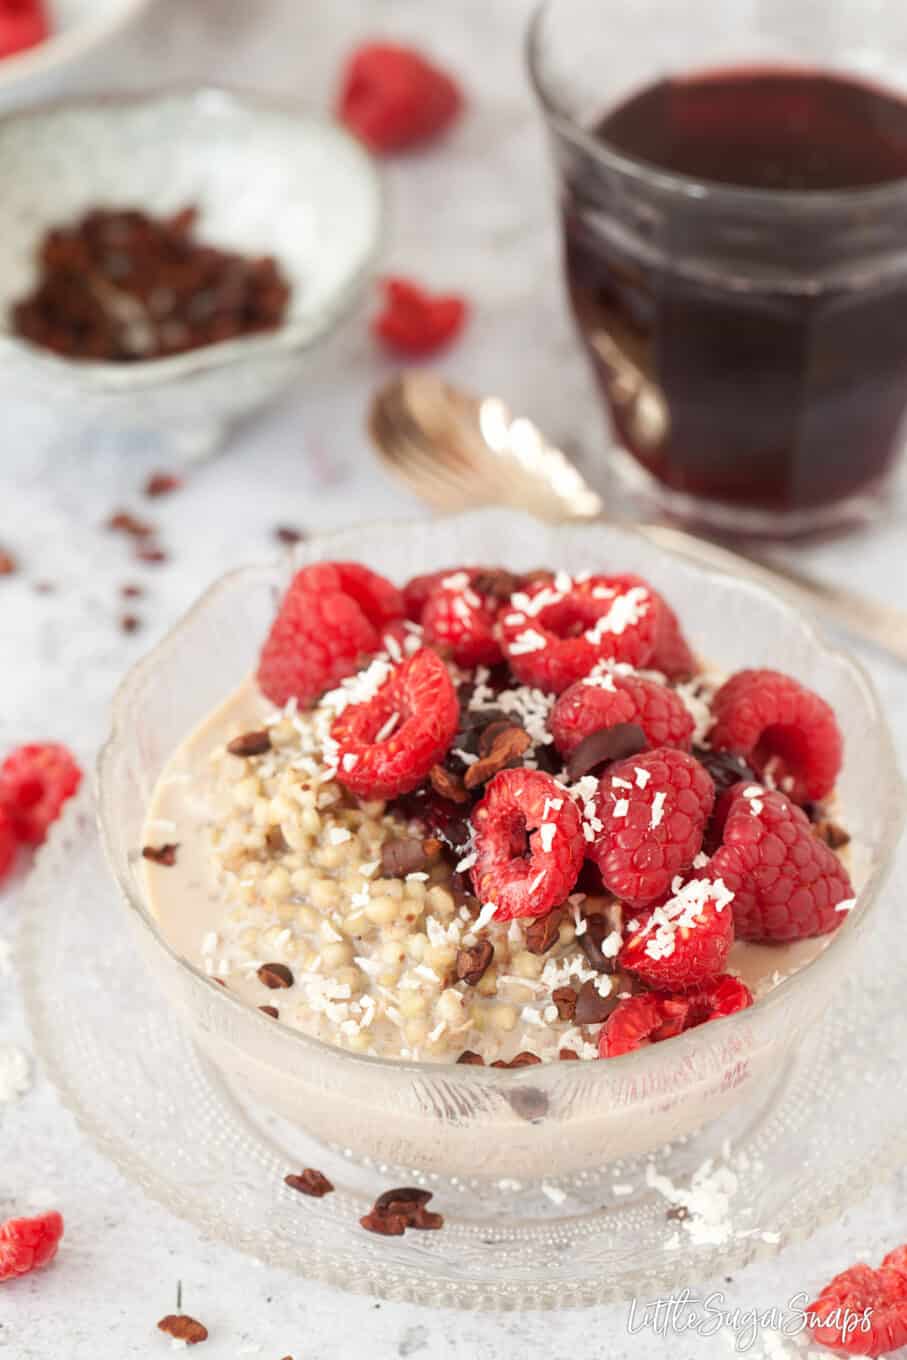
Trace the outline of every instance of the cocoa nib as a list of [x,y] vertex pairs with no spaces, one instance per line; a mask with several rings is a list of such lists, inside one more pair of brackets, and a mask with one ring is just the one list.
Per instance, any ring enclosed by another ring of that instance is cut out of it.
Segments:
[[135,614],[127,613],[120,616],[120,627],[123,632],[127,634],[135,633],[141,626],[141,619]]
[[478,942],[475,946],[468,948],[464,947],[459,950],[456,957],[456,971],[457,979],[471,986],[475,986],[481,979],[494,958],[494,946],[486,939]]
[[461,804],[469,801],[469,796],[461,779],[442,765],[436,764],[429,773],[429,780],[433,789],[442,797],[454,803]]
[[190,1346],[204,1342],[208,1337],[208,1331],[206,1327],[195,1319],[187,1315],[166,1315],[157,1324],[157,1328],[175,1340],[184,1342]]
[[361,1226],[367,1230],[383,1235],[401,1235],[408,1228],[423,1230],[439,1230],[443,1225],[443,1216],[427,1210],[426,1206],[432,1197],[432,1192],[415,1187],[402,1187],[386,1191],[378,1196],[370,1213],[360,1219]]
[[690,1216],[690,1212],[686,1205],[681,1204],[670,1207],[666,1212],[666,1219],[670,1221],[686,1221]]
[[521,579],[503,568],[490,568],[481,571],[476,574],[471,583],[472,588],[481,595],[488,596],[498,600],[506,600],[521,587]]
[[154,526],[148,522],[141,519],[128,511],[120,510],[113,512],[106,522],[106,526],[110,531],[120,532],[139,539],[152,536],[154,532]]
[[172,843],[156,847],[147,845],[142,848],[142,857],[161,866],[171,867],[175,865],[179,843]]
[[833,850],[841,849],[850,842],[851,838],[849,833],[841,826],[827,818],[819,821],[813,827],[814,834]]
[[608,1018],[618,1004],[616,993],[612,990],[608,996],[603,996],[598,992],[594,980],[590,979],[583,984],[577,997],[574,1019],[577,1024],[590,1025],[602,1023]]
[[251,757],[263,754],[271,749],[271,740],[270,733],[265,729],[248,732],[238,736],[229,742],[226,749],[230,754],[240,757]]
[[466,1065],[480,1065],[484,1066],[484,1060],[480,1054],[470,1050],[466,1050],[456,1059],[457,1064]]
[[130,583],[125,583],[120,588],[120,594],[126,598],[138,598],[143,596],[145,592],[141,585]]
[[0,549],[0,576],[5,576],[14,574],[18,568],[17,562],[13,555],[4,549]]
[[497,1060],[490,1065],[494,1067],[512,1069],[516,1069],[527,1066],[540,1064],[541,1060],[538,1056],[528,1051],[522,1051],[509,1061],[503,1060]]
[[556,908],[543,916],[535,918],[527,929],[525,936],[527,951],[533,954],[540,955],[546,953],[558,942],[559,934],[559,927],[564,914],[562,908]]
[[598,915],[591,915],[586,918],[586,930],[578,937],[578,941],[591,967],[600,973],[612,973],[615,965],[614,959],[606,956],[602,950],[603,941],[612,933],[611,925],[605,917]]
[[305,536],[301,530],[295,527],[287,525],[277,525],[274,530],[274,536],[280,542],[288,546],[292,546],[302,541]]
[[182,479],[176,475],[164,472],[157,472],[150,475],[145,484],[144,493],[147,497],[154,498],[168,495],[180,489],[183,484]]
[[151,564],[160,564],[167,560],[167,552],[156,544],[140,541],[136,549],[136,556],[140,561]]
[[275,1019],[279,1019],[279,1012],[277,1008],[271,1005],[262,1005],[257,1008],[263,1013],[271,1018]]
[[[420,1187],[411,1187],[407,1186],[387,1190],[378,1195],[374,1202],[373,1209],[378,1212],[387,1212],[392,1204],[401,1204],[414,1207],[423,1206],[429,1203],[433,1197],[433,1193]],[[410,1210],[400,1210],[405,1212]]]
[[560,1048],[558,1056],[561,1061],[570,1061],[579,1060],[579,1055],[573,1050],[566,1048]]
[[385,1236],[403,1235],[407,1226],[407,1218],[401,1215],[392,1216],[372,1211],[358,1220],[361,1226],[368,1231]]
[[496,774],[525,753],[532,743],[528,733],[519,726],[511,724],[491,724],[482,733],[479,740],[480,759],[468,767],[464,776],[464,785],[468,791],[480,787]]
[[603,764],[627,758],[646,750],[648,745],[644,732],[636,723],[620,723],[613,726],[599,729],[586,736],[571,754],[567,763],[567,771],[570,781],[574,782],[595,770]]
[[569,1021],[574,1019],[577,1003],[577,994],[571,986],[563,986],[552,990],[552,1002],[556,1006],[559,1019]]
[[313,1168],[306,1168],[299,1174],[288,1174],[284,1179],[285,1184],[290,1188],[311,1197],[321,1198],[334,1190],[333,1184],[323,1173]]
[[431,847],[438,842],[412,837],[386,841],[382,847],[381,854],[381,875],[388,878],[403,877],[410,873],[424,871],[431,861]]
[[294,980],[291,970],[284,964],[277,962],[269,962],[261,965],[257,971],[258,978],[268,989],[286,989],[293,986]]

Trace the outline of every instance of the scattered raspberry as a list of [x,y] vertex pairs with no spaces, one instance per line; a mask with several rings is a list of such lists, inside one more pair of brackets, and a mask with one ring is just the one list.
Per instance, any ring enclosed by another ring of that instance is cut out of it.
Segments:
[[630,906],[643,907],[653,904],[667,893],[675,876],[686,871],[701,848],[705,826],[714,802],[714,786],[708,773],[691,755],[665,747],[613,764],[602,777],[595,803],[600,829],[592,824],[594,839],[586,852],[597,866],[608,889]]
[[346,127],[377,153],[395,151],[428,141],[446,129],[459,114],[463,101],[458,85],[450,76],[413,49],[391,44],[369,43],[352,53],[343,75],[338,103],[338,116]]
[[294,576],[263,648],[258,668],[258,683],[265,696],[280,707],[294,697],[303,707],[356,670],[360,661],[381,649],[381,632],[404,612],[401,594],[389,581],[364,567],[350,563],[323,563],[304,568]]
[[567,758],[593,732],[625,723],[634,723],[642,729],[650,747],[670,746],[689,751],[694,728],[693,720],[679,696],[667,687],[636,676],[623,677],[606,672],[577,682],[560,695],[551,713],[549,727],[559,751]]
[[581,581],[555,582],[540,580],[514,595],[501,609],[499,621],[502,645],[514,675],[524,683],[540,689],[559,693],[589,674],[600,660],[616,660],[638,667],[648,665],[653,654],[659,620],[657,597],[639,578],[622,576],[591,576]]
[[375,696],[366,702],[347,707],[334,722],[331,735],[338,748],[338,780],[359,797],[370,799],[386,799],[410,791],[425,779],[434,765],[444,757],[456,733],[459,720],[459,703],[445,664],[435,652],[425,647],[398,665]]
[[653,669],[661,672],[670,680],[687,679],[696,673],[699,668],[695,657],[684,636],[676,613],[659,595],[660,617],[656,643],[650,664]]
[[62,1217],[56,1210],[31,1218],[12,1219],[0,1225],[0,1282],[26,1274],[49,1263],[56,1255],[64,1227]]
[[42,0],[0,0],[0,59],[35,46],[42,42],[49,36],[50,26]]
[[12,820],[6,809],[0,804],[0,884],[13,866],[17,848],[17,838]]
[[722,843],[710,862],[710,873],[721,878],[734,894],[735,929],[739,938],[761,941],[785,941],[811,937],[832,931],[843,923],[846,912],[836,908],[854,898],[854,891],[844,867],[828,846],[815,835],[806,814],[781,793],[741,783],[722,796],[715,818],[721,825]]
[[496,636],[495,623],[498,607],[497,602],[486,598],[471,583],[479,571],[462,571],[444,576],[431,592],[423,608],[421,619],[426,642],[448,649],[454,661],[462,667],[493,666],[502,660],[501,648]]
[[689,991],[677,994],[666,991],[647,992],[621,1001],[604,1024],[599,1036],[599,1055],[603,1058],[612,1058],[667,1039],[705,1023],[725,1017],[752,1006],[753,998],[747,987],[737,978],[727,974],[712,979]]
[[625,943],[618,960],[619,966],[632,972],[652,987],[676,991],[695,987],[723,972],[734,938],[732,903],[733,895],[722,883],[706,878],[694,878],[682,887],[662,906],[656,907],[636,932]]
[[711,706],[716,720],[708,738],[714,750],[730,750],[744,756],[760,777],[783,789],[797,802],[821,799],[832,790],[842,763],[842,737],[832,709],[821,697],[791,678],[773,670],[744,670],[731,677],[716,693]]
[[900,1248],[885,1257],[879,1270],[860,1263],[834,1277],[807,1310],[811,1314],[809,1339],[842,1354],[876,1357],[895,1351],[907,1343],[907,1274],[904,1267],[905,1248]]
[[576,804],[552,777],[539,771],[522,768],[498,772],[488,784],[483,798],[473,811],[475,861],[471,874],[474,890],[481,903],[497,903],[496,919],[505,920],[517,917],[542,916],[564,901],[573,888],[582,864],[584,845],[581,822]]
[[81,770],[68,750],[63,745],[52,743],[35,743],[25,745],[13,751],[0,766],[0,804],[5,811],[18,841],[37,846],[44,841],[49,827],[59,815],[64,802],[76,792],[81,780]]
[[410,356],[420,356],[430,354],[449,344],[461,331],[467,317],[467,303],[455,294],[431,295],[411,281],[400,277],[395,277],[384,280],[385,305],[373,322],[373,332],[390,350]]

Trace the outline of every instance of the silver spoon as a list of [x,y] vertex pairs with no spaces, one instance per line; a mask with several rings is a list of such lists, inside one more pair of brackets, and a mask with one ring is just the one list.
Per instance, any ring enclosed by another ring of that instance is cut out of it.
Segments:
[[[450,512],[485,505],[504,505],[527,510],[542,519],[555,521],[607,519],[600,496],[589,487],[573,464],[527,419],[513,416],[497,397],[477,398],[445,383],[432,373],[415,371],[396,376],[376,393],[369,416],[369,431],[383,463],[418,496],[439,511]],[[874,645],[902,663],[907,663],[907,614],[849,590],[815,578],[790,566],[737,553],[678,529],[656,523],[635,523],[630,527],[650,541],[700,565],[749,579],[781,594],[799,606],[818,612],[856,638]]]

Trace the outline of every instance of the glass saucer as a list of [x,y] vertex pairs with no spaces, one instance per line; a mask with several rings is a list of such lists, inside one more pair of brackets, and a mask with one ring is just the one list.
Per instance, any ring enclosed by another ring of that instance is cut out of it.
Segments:
[[[132,1182],[202,1231],[269,1263],[357,1292],[461,1308],[554,1308],[653,1296],[745,1266],[809,1235],[903,1161],[907,1136],[907,1098],[900,1069],[907,1031],[901,981],[907,968],[907,943],[894,918],[899,894],[893,885],[878,913],[879,925],[832,1010],[754,1110],[752,1106],[659,1154],[533,1187],[416,1175],[405,1168],[356,1163],[339,1148],[328,1148],[242,1099],[201,1057],[140,966],[140,956],[99,847],[89,791],[72,801],[43,851],[23,895],[20,961],[35,1046],[78,1125]],[[383,1239],[362,1231],[357,1222],[380,1190],[407,1182],[429,1186],[446,1221],[443,1231]],[[332,1179],[337,1192],[317,1201],[288,1190],[283,1176],[313,1165]]]

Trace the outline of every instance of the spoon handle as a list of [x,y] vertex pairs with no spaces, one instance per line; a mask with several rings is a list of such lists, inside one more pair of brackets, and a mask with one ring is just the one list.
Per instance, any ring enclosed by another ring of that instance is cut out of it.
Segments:
[[875,646],[903,664],[907,664],[907,613],[847,589],[816,578],[787,564],[738,553],[671,527],[655,524],[640,524],[635,527],[644,537],[701,565],[744,577],[779,593],[801,606],[821,612],[827,619],[856,637]]

